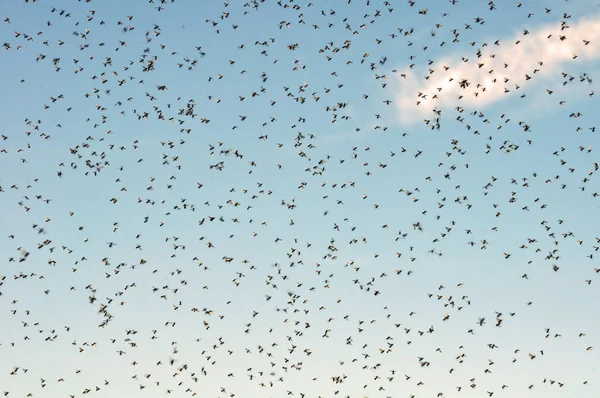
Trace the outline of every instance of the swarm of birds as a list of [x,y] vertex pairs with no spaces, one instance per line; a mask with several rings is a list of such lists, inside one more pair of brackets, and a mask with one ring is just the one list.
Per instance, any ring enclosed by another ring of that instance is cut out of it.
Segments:
[[227,1],[159,0],[120,1],[22,0],[0,10],[2,92],[0,166],[0,391],[2,397],[345,397],[600,397],[598,358],[600,283],[600,200],[596,81],[600,48],[599,11],[590,3],[567,0],[508,2],[346,0],[342,1],[272,0]]

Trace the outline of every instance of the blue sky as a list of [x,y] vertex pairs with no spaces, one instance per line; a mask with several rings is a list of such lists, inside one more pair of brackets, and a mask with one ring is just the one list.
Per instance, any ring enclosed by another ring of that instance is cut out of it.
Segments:
[[174,396],[309,397],[565,397],[598,395],[598,362],[598,252],[597,116],[598,4],[589,1],[457,2],[326,1],[318,2],[119,1],[85,2],[58,0],[53,3],[13,1],[0,12],[0,88],[1,92],[0,216],[0,390],[9,397],[41,396],[152,397]]

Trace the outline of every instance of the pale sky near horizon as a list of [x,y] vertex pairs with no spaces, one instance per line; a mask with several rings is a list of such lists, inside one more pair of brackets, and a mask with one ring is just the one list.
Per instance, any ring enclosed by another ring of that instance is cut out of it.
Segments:
[[0,392],[9,397],[324,397],[473,397],[560,398],[599,396],[600,256],[597,111],[600,49],[600,5],[590,1],[477,2],[473,1],[228,1],[31,0],[7,2],[0,10],[0,135]]

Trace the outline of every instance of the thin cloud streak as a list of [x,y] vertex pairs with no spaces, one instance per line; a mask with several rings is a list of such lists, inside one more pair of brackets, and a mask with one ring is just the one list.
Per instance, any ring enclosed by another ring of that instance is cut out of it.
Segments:
[[430,67],[419,81],[419,75],[412,71],[397,76],[399,87],[396,100],[402,124],[411,124],[421,119],[437,116],[432,112],[459,105],[483,107],[494,103],[511,94],[523,92],[523,87],[542,77],[554,74],[566,62],[579,62],[600,58],[600,16],[595,16],[572,25],[566,24],[547,26],[532,32],[524,31],[512,38],[501,39],[497,42],[492,41],[483,47],[478,55],[462,57],[458,60],[440,60],[436,68]]

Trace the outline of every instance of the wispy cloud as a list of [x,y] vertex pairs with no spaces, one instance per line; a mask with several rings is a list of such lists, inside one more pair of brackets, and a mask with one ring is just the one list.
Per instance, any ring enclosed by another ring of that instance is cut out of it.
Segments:
[[523,87],[543,77],[555,74],[565,62],[579,62],[600,58],[600,15],[571,24],[545,26],[534,31],[524,31],[513,37],[502,38],[498,41],[493,40],[481,49],[480,55],[466,56],[455,59],[439,60],[431,67],[420,74],[410,71],[402,76],[398,73],[398,91],[396,95],[396,102],[402,122],[408,124],[431,116],[434,109],[443,109],[449,106],[466,106],[475,105],[481,107],[493,104],[511,94],[523,92]]

